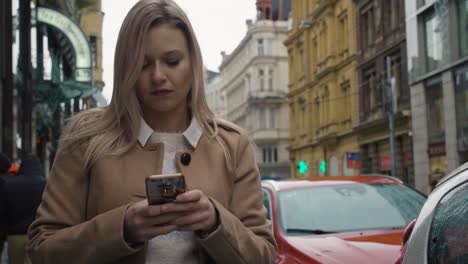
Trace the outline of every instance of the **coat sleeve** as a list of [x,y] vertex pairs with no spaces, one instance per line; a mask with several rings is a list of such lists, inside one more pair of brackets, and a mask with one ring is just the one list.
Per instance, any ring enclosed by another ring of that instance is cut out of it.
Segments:
[[28,231],[27,249],[33,263],[108,263],[135,252],[140,248],[130,248],[123,238],[123,220],[125,211],[128,205],[119,207],[87,220],[86,213],[89,178],[83,171],[83,148],[75,148],[71,150],[58,150],[38,211],[36,219],[31,225]]
[[220,224],[218,228],[206,237],[200,239],[202,245],[211,257],[217,263],[243,263],[247,264],[254,263],[258,264],[265,263],[275,263],[277,251],[276,243],[272,234],[272,229],[271,222],[266,219],[266,210],[263,204],[263,200],[261,188],[261,180],[255,158],[253,148],[246,136],[241,135],[238,146],[238,150],[234,159],[236,163],[232,195],[230,202],[229,209],[224,207],[214,199],[211,199],[216,209],[219,216]]

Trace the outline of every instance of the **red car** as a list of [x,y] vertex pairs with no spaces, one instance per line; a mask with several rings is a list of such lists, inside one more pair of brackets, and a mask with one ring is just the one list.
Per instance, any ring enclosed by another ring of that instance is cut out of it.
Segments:
[[284,180],[280,181],[267,180],[261,181],[264,195],[264,204],[268,212],[268,217],[273,223],[274,234],[278,244],[278,252],[277,263],[317,263],[336,264],[340,263],[353,264],[377,264],[394,263],[400,252],[404,229],[418,214],[426,199],[424,195],[407,186],[399,180],[390,176],[370,175],[369,176],[317,177]]

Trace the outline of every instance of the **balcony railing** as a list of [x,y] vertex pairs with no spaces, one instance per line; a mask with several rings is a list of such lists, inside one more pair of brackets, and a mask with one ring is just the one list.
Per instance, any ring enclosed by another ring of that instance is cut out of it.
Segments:
[[279,90],[266,90],[262,91],[258,90],[256,91],[252,91],[248,93],[248,98],[249,100],[262,99],[270,99],[268,98],[275,99],[280,99],[285,98],[287,97],[287,93],[283,91]]

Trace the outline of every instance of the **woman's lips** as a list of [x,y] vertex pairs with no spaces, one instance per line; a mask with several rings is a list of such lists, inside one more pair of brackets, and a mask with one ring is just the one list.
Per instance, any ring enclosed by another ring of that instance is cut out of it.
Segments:
[[150,93],[153,95],[159,96],[163,96],[169,94],[173,92],[172,90],[157,90]]

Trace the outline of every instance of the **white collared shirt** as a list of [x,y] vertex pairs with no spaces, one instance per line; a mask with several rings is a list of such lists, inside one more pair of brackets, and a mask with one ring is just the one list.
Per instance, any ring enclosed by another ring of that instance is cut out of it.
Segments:
[[[193,117],[190,123],[190,124],[187,128],[182,134],[187,140],[194,149],[197,145],[200,138],[202,134],[202,130],[200,126],[198,121],[194,118]],[[153,133],[154,131],[146,122],[143,118],[141,118],[139,135],[138,138],[139,143],[143,146],[145,146],[148,141]],[[160,133],[163,134],[174,134],[172,133]]]
[[[202,134],[201,127],[196,119],[192,118],[191,122],[187,129],[182,133],[162,133],[154,131],[141,117],[140,130],[138,140],[141,145],[145,146],[150,139],[164,144],[164,156],[162,170],[163,174],[175,173],[178,172],[175,159],[176,152],[184,152],[196,148]],[[155,237],[148,242],[148,248],[146,256],[146,263],[198,263],[197,245],[195,241],[194,232],[183,232],[175,231],[168,234]]]

